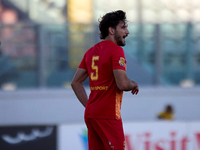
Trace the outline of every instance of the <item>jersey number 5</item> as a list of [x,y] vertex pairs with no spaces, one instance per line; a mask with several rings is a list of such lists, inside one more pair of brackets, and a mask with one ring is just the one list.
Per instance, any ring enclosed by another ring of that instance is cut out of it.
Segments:
[[[92,59],[92,63],[91,67],[93,71],[94,69],[94,72],[91,73],[91,80],[97,80],[98,78],[98,67],[99,66],[95,65],[95,61],[98,61],[99,60],[99,56],[93,56]],[[95,72],[95,75],[94,73]]]

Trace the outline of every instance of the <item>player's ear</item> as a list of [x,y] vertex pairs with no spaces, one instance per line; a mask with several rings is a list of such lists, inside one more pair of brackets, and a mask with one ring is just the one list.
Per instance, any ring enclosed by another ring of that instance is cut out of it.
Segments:
[[113,35],[114,35],[115,31],[115,29],[111,27],[108,28],[110,29],[108,29],[110,34]]

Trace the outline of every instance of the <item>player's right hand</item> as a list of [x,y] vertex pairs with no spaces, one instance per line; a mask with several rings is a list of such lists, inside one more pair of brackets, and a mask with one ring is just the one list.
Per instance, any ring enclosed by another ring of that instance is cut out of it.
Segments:
[[135,93],[137,95],[139,91],[139,87],[138,86],[131,91],[131,92],[134,96]]

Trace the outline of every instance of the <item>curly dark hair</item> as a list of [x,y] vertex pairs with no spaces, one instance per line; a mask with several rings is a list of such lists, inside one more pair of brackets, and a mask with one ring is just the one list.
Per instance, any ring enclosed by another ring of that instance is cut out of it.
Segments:
[[118,11],[114,11],[106,14],[102,17],[99,20],[99,25],[100,35],[99,33],[100,39],[104,39],[108,36],[109,32],[108,31],[109,27],[111,27],[115,29],[116,29],[116,27],[119,23],[121,21],[126,22],[126,14],[125,12],[121,10],[116,10]]

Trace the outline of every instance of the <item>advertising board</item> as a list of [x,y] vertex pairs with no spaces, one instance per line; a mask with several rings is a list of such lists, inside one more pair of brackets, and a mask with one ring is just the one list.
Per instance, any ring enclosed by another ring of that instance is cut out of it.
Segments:
[[[128,123],[128,122],[124,123],[124,129],[126,146],[126,150],[200,150],[200,122],[168,122],[162,121],[160,122],[135,122],[137,123],[132,122]],[[78,124],[74,125],[62,125],[58,127],[58,150],[64,150],[68,149],[73,150],[79,149],[80,150],[88,150],[87,127],[83,124]]]

